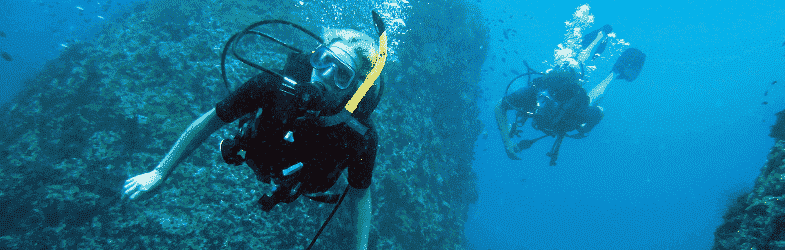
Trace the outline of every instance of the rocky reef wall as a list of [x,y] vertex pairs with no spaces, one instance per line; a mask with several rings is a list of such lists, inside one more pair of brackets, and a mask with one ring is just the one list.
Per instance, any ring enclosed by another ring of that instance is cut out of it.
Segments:
[[[761,250],[785,248],[785,141],[779,139],[768,154],[768,160],[761,170],[761,174],[756,180],[753,190],[739,195],[731,204],[723,217],[724,221],[715,232],[715,243],[713,249],[717,250],[732,249],[756,249]],[[780,128],[774,127],[773,131]]]

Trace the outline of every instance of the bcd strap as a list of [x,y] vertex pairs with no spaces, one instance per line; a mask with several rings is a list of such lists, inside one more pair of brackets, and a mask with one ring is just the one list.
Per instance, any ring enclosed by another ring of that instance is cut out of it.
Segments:
[[348,110],[342,109],[340,113],[330,116],[323,116],[319,117],[319,121],[318,122],[320,126],[325,127],[330,127],[344,123],[358,133],[364,136],[368,129],[368,127],[359,122],[356,118],[352,117]]

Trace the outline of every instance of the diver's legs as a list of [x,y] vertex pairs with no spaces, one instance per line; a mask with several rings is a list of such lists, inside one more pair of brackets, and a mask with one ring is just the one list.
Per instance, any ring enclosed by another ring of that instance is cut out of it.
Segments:
[[588,95],[590,99],[590,106],[594,106],[596,105],[596,101],[602,96],[606,88],[610,81],[612,81],[615,74],[612,71],[603,81],[592,89],[588,94]]
[[599,43],[602,39],[604,35],[602,31],[599,31],[595,39],[594,40],[588,47],[581,51],[577,58],[580,63],[584,63],[588,58],[591,53],[591,52],[595,45]]

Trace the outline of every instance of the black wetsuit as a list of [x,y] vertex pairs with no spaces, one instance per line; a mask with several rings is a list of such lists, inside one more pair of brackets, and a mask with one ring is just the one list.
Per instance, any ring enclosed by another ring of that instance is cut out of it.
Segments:
[[[300,162],[304,163],[302,169],[298,171],[296,179],[302,183],[299,192],[307,194],[327,191],[339,177],[342,170],[348,168],[348,181],[350,186],[359,189],[364,189],[370,187],[377,149],[377,133],[373,124],[370,120],[359,120],[370,129],[362,136],[344,124],[328,127],[313,126],[305,127],[298,127],[294,134],[294,143],[287,143],[282,140],[283,134],[272,136],[266,134],[265,138],[254,139],[254,150],[247,150],[246,157],[246,163],[258,174],[263,173],[265,168],[283,169]],[[262,118],[271,119],[273,115],[271,111],[275,105],[281,83],[281,77],[263,72],[245,83],[228,97],[216,104],[216,113],[221,120],[228,123],[232,122],[250,113],[256,113],[258,109],[262,108]],[[273,128],[265,128],[259,134],[281,132]],[[307,81],[305,76],[299,76],[298,82]]]
[[[518,116],[523,116],[527,118],[532,117],[541,129],[566,133],[573,130],[576,130],[581,133],[587,133],[602,120],[602,111],[597,107],[589,107],[589,98],[584,89],[576,84],[558,83],[552,83],[545,86],[537,86],[537,81],[535,81],[535,86],[521,89],[505,97],[502,103],[502,109],[507,110],[514,109],[518,111]],[[548,91],[548,95],[555,103],[554,112],[548,113],[544,112],[548,107],[537,107],[537,103],[538,95],[544,91]],[[530,115],[538,112],[539,115]],[[580,125],[585,123],[586,125],[582,127]]]

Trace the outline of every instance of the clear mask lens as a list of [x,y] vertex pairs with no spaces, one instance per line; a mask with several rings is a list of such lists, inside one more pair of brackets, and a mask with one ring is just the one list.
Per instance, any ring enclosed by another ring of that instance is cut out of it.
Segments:
[[310,62],[312,66],[316,71],[318,76],[323,82],[335,84],[339,89],[345,89],[350,86],[354,77],[354,70],[351,69],[346,62],[344,62],[338,57],[329,48],[321,46],[311,55]]

